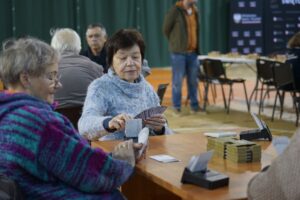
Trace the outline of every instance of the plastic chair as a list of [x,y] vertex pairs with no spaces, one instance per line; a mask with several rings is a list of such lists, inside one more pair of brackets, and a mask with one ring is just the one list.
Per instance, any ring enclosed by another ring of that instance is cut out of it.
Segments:
[[76,128],[78,130],[77,124],[80,117],[81,117],[82,111],[82,107],[84,106],[80,105],[79,106],[63,108],[60,108],[56,109],[56,111],[62,114],[68,118],[72,123],[75,129]]
[[256,62],[257,72],[256,83],[252,92],[249,99],[249,105],[251,105],[251,101],[254,94],[255,92],[255,99],[257,99],[257,93],[260,92],[259,109],[258,113],[260,114],[263,109],[263,103],[266,96],[267,94],[268,96],[270,91],[274,91],[276,90],[273,79],[273,75],[272,68],[275,62],[273,61],[266,60],[262,59],[257,59]]
[[167,88],[169,84],[170,83],[166,83],[164,84],[159,84],[157,91],[157,94],[160,99],[160,104],[162,104],[165,93]]
[[[239,83],[243,84],[246,102],[248,112],[250,109],[249,104],[246,87],[245,83],[245,79],[231,79],[226,76],[226,72],[223,66],[223,64],[220,60],[210,59],[205,59],[203,62],[203,67],[205,75],[206,82],[205,89],[205,93],[203,110],[205,110],[208,99],[208,96],[209,84],[220,84],[221,86],[224,105],[225,109],[227,110],[227,114],[229,114],[231,100],[233,92],[233,84],[238,83]],[[228,85],[229,87],[229,95],[227,99],[226,101],[226,99],[223,85]]]
[[291,64],[275,62],[273,68],[273,76],[274,82],[276,89],[276,94],[273,107],[272,116],[272,122],[274,119],[275,109],[277,102],[277,98],[279,98],[280,106],[280,119],[282,118],[285,93],[288,92],[290,93],[293,99],[293,102],[296,113],[297,118],[296,122],[296,126],[298,125],[299,111],[299,96],[297,99],[296,94],[297,90],[296,92],[295,86],[293,72]]

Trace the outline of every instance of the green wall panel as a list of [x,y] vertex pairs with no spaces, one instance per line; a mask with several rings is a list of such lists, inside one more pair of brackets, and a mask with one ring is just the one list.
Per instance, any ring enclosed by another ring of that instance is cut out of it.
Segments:
[[[135,28],[142,32],[146,42],[147,47],[146,52],[146,58],[148,59],[150,66],[169,66],[169,54],[167,41],[162,32],[162,26],[164,17],[166,13],[177,0],[0,0],[0,25],[2,29],[0,32],[0,42],[9,37],[17,37],[29,35],[37,37],[49,42],[51,38],[49,33],[51,28],[56,28],[69,27],[75,29],[80,35],[82,39],[83,48],[86,48],[85,35],[85,30],[88,24],[96,22],[101,22],[107,30],[109,36],[121,28]],[[213,50],[218,50],[223,52],[227,52],[228,34],[228,18],[229,4],[230,0],[198,0],[198,7],[200,11],[201,21],[201,34],[200,44],[202,53],[206,53]]]
[[12,0],[0,0],[0,24],[1,28],[0,35],[0,41],[1,41],[6,38],[11,37],[12,37],[13,33],[12,14]]

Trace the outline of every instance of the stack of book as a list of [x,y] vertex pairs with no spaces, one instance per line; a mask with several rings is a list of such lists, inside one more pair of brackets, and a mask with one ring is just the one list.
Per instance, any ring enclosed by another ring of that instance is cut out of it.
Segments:
[[235,138],[231,137],[217,138],[208,137],[207,150],[214,150],[214,155],[219,156],[234,162],[240,163],[251,162],[259,162],[261,159],[261,146],[253,142],[244,140],[239,140]]

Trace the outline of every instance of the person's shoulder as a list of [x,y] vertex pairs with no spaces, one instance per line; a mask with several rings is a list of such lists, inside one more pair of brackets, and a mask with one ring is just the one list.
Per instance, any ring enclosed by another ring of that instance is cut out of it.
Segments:
[[100,88],[107,89],[107,86],[108,88],[111,84],[111,81],[108,75],[109,74],[104,74],[104,75],[92,81],[89,87],[92,88],[98,89]]
[[86,63],[86,65],[90,66],[88,67],[93,67],[97,69],[102,68],[104,68],[102,66],[97,63],[93,61],[89,58],[83,55],[78,55],[78,59],[79,57],[82,61]]
[[80,51],[80,55],[86,56],[87,58],[88,54],[88,49],[85,49]]
[[57,122],[62,123],[63,121],[62,117],[59,117],[61,116],[55,114],[55,112],[53,108],[50,104],[46,103],[38,103],[35,105],[27,105],[19,109],[21,109],[25,111],[23,116],[27,118],[28,119],[34,120],[36,122],[35,125],[40,127],[44,126],[48,123],[56,123],[57,125]]

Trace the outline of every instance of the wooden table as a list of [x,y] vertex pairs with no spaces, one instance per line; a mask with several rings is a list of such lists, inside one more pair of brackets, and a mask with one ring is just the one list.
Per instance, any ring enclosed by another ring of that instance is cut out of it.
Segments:
[[233,57],[219,56],[213,56],[203,55],[199,55],[198,58],[200,60],[209,59],[220,60],[224,63],[235,64],[244,64],[251,70],[255,73],[256,73],[256,70],[251,66],[256,64],[256,59],[254,59],[243,57]]
[[[247,185],[250,179],[265,166],[271,163],[272,156],[266,153],[262,152],[262,159],[260,163],[246,163],[240,164],[225,160],[219,157],[214,157],[209,163],[209,168],[226,174],[230,177],[229,186],[211,190],[188,184],[182,184],[180,180],[184,169],[192,155],[196,155],[206,151],[206,146],[207,138],[201,133],[193,133],[183,134],[150,137],[148,150],[146,159],[137,164],[134,176],[122,186],[122,191],[129,200],[136,199],[190,199],[188,200],[197,199],[205,200],[224,199],[245,199],[247,196]],[[158,154],[167,154],[175,157],[181,161],[179,162],[170,163],[166,164],[158,162],[149,158],[150,155],[155,155]],[[113,147],[120,141],[106,141],[102,142],[93,142],[92,146],[101,148],[108,152],[112,151]],[[264,150],[270,143],[268,142],[259,142]]]

